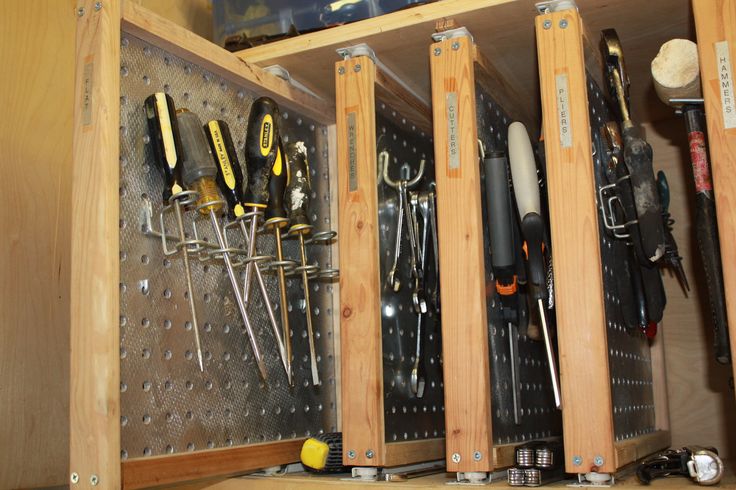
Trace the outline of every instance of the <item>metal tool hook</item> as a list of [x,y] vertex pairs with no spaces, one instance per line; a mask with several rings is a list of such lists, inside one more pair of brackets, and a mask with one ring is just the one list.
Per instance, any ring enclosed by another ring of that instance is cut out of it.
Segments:
[[[386,184],[395,189],[398,189],[400,184],[401,180],[397,181],[392,180],[388,174],[389,161],[388,154],[386,151],[385,162],[383,165],[383,179]],[[412,179],[402,181],[406,182],[406,188],[408,189],[414,187],[419,181],[423,177],[425,166],[425,160],[426,159],[422,158],[419,165],[419,168],[416,174]]]

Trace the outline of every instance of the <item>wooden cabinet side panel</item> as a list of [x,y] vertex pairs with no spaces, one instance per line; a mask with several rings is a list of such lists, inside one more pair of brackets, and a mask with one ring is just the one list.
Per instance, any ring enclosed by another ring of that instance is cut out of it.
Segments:
[[[444,387],[445,393],[446,450],[447,470],[453,472],[485,472],[493,470],[489,353],[486,308],[482,212],[475,98],[474,51],[470,38],[456,38],[434,44],[430,47],[431,73],[434,125],[435,167],[437,190],[437,212],[441,289]],[[473,455],[478,450],[482,455],[477,462]]]
[[[554,257],[557,327],[562,395],[566,470],[571,473],[590,472],[596,456],[604,457],[605,464],[596,471],[614,472],[614,439],[603,288],[595,181],[593,167],[581,20],[575,9],[537,17],[536,25],[540,79],[543,113],[551,228]],[[573,465],[573,457],[582,457],[582,465]],[[551,22],[548,28],[543,27],[545,21]]]

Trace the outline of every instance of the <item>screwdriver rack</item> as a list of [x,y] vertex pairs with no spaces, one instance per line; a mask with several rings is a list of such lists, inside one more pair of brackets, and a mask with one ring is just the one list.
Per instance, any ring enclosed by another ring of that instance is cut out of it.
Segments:
[[[349,57],[335,64],[337,115],[337,133],[341,244],[340,248],[341,320],[343,464],[366,467],[389,467],[443,458],[444,443],[444,410],[439,321],[431,311],[423,316],[423,352],[426,386],[423,397],[417,398],[410,389],[410,375],[415,357],[417,315],[413,312],[409,268],[409,240],[404,235],[398,271],[402,287],[395,293],[386,282],[393,260],[397,218],[399,211],[397,192],[383,181],[383,165],[387,165],[391,180],[416,176],[423,159],[424,176],[413,190],[428,190],[434,171],[429,110],[425,103],[403,89],[389,73],[385,73],[372,54]],[[437,276],[432,270],[433,256],[428,253],[425,270],[430,272],[428,280]],[[386,161],[378,156],[385,151],[389,155]]]
[[560,414],[555,408],[549,380],[543,344],[521,336],[519,346],[519,381],[521,388],[521,419],[519,425],[515,424],[511,391],[511,359],[507,330],[502,318],[491,271],[489,237],[479,154],[479,139],[486,151],[501,150],[507,154],[507,127],[514,120],[521,120],[528,124],[533,118],[524,111],[497,102],[520,100],[476,47],[470,32],[461,28],[438,33],[429,51],[432,79],[437,188],[439,196],[439,224],[442,291],[453,291],[442,298],[443,336],[454,340],[443,344],[444,370],[446,374],[446,421],[448,434],[446,454],[448,471],[458,472],[458,479],[475,479],[496,469],[513,465],[515,447],[529,440],[557,437],[561,434]]
[[537,44],[542,98],[552,241],[554,251],[559,353],[561,361],[565,468],[568,473],[613,473],[620,468],[670,444],[664,368],[662,330],[651,345],[641,333],[627,330],[621,317],[621,309],[616,292],[616,274],[624,265],[616,252],[624,243],[608,237],[599,213],[596,192],[604,183],[604,170],[600,152],[591,152],[593,138],[609,118],[606,99],[600,88],[603,84],[601,54],[589,41],[598,38],[584,32],[583,23],[577,9],[544,12],[536,18]]

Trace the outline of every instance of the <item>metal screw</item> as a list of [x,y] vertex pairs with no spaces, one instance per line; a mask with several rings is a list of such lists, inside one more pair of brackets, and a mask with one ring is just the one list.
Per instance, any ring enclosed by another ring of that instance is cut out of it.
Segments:
[[77,9],[77,13],[78,17],[80,17],[84,16],[85,12],[85,8],[84,7],[80,7]]
[[342,75],[345,73],[345,68],[342,66],[338,68],[338,72],[341,76]]
[[354,66],[354,70],[356,73],[361,71],[361,65],[359,64],[357,64]]
[[98,2],[100,1],[96,2],[94,6],[95,10],[96,11],[97,11],[101,10],[102,6],[102,2]]
[[573,459],[573,464],[576,466],[580,466],[582,463],[582,458],[579,456],[574,456]]
[[564,29],[568,26],[568,22],[566,19],[562,19],[561,21],[560,19],[559,26],[560,28]]
[[605,460],[604,459],[602,456],[595,456],[594,461],[595,465],[597,466],[601,466],[603,465]]
[[552,24],[551,20],[545,20],[543,24],[543,28],[546,30],[550,29]]
[[479,451],[475,451],[473,455],[473,459],[477,462],[482,460],[482,453]]
[[440,55],[442,51],[441,48],[437,47],[438,48],[434,48],[434,56],[438,56]]
[[349,450],[347,453],[348,458],[351,459],[355,459],[356,455],[355,451],[353,450]]
[[79,477],[78,473],[74,472],[72,472],[70,476],[70,480],[72,484],[77,484],[79,481]]
[[453,453],[452,456],[452,460],[454,463],[458,463],[461,461],[461,457],[459,453]]
[[365,454],[368,459],[372,459],[374,457],[374,453],[373,450],[369,449],[368,449]]
[[460,46],[460,43],[458,42],[454,42],[452,45],[452,49],[456,51],[459,50]]
[[97,486],[99,482],[99,479],[97,475],[93,474],[90,478],[90,484],[93,486]]

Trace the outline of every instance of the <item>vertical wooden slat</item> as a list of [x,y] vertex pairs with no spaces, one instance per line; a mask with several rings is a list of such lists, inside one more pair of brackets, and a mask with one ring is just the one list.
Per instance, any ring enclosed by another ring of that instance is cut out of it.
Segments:
[[[449,472],[485,472],[493,470],[489,355],[486,310],[483,235],[475,103],[474,50],[470,38],[456,38],[433,44],[430,48],[437,197],[437,210],[441,287],[443,355],[443,368],[445,375],[446,458]],[[474,452],[480,452],[480,460],[473,458]]]
[[[552,241],[555,257],[556,308],[562,394],[566,470],[571,473],[591,472],[596,457],[603,457],[604,463],[596,471],[612,473],[615,469],[613,424],[600,248],[593,167],[581,17],[575,9],[536,17],[536,29],[543,114]],[[580,464],[574,464],[574,458],[580,458]]]
[[119,0],[86,0],[78,3],[81,9],[77,21],[73,151],[71,225],[71,274],[70,459],[70,471],[79,475],[79,482],[73,488],[93,488],[96,479],[97,488],[120,488],[119,351],[119,231],[119,112],[120,29],[121,17]]
[[336,63],[336,124],[337,128],[340,256],[341,343],[343,455],[344,464],[364,466],[381,466],[384,455],[384,434],[380,276],[377,180],[376,173],[375,65],[369,57],[358,57]]
[[[736,106],[736,95],[734,63],[736,56],[736,0],[693,0],[702,85],[704,99],[715,196],[726,302],[732,354],[736,353],[736,245],[736,166]],[[732,365],[736,377],[736,361]],[[727,51],[729,60],[723,59]]]

